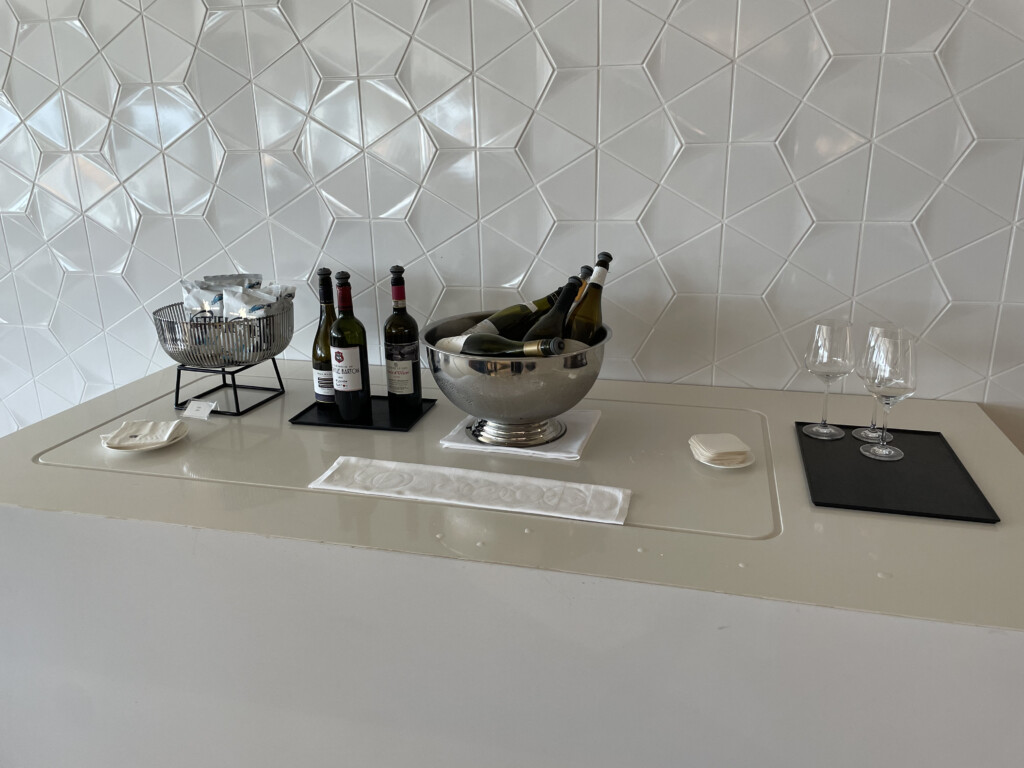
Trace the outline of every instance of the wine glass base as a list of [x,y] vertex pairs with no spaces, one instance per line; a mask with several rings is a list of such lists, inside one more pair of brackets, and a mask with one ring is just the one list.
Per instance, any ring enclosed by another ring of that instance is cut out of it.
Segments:
[[[851,432],[852,436],[859,440],[870,443],[880,443],[881,430],[876,428],[865,427],[856,429]],[[886,442],[892,441],[893,436],[890,432],[886,431],[885,436]]]
[[845,437],[845,431],[832,425],[816,423],[817,424],[807,424],[802,428],[802,432],[806,435],[813,438],[821,440],[837,440]]
[[887,445],[873,444],[867,444],[860,447],[860,452],[867,457],[880,461],[896,461],[904,458],[904,452],[897,448],[893,448]]

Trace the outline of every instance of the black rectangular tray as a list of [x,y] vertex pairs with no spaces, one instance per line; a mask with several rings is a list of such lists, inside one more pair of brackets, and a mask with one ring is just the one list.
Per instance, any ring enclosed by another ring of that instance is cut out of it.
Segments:
[[905,458],[894,462],[872,460],[860,453],[860,446],[866,444],[849,434],[855,427],[839,425],[848,433],[843,439],[825,442],[805,435],[800,431],[807,422],[796,422],[798,440],[811,499],[816,506],[851,509],[972,522],[997,523],[1000,519],[941,433],[889,428],[894,444],[905,452]]
[[436,399],[422,398],[422,412],[405,418],[394,418],[389,410],[387,396],[379,395],[371,395],[372,423],[348,423],[341,421],[337,408],[322,408],[315,402],[288,420],[291,424],[301,425],[394,431],[409,431],[436,402]]

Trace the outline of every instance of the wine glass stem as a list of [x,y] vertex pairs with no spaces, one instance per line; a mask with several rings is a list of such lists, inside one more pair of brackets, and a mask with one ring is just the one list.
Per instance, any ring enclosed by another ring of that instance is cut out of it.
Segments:
[[873,408],[870,427],[872,431],[876,430],[878,418],[878,401],[872,397],[873,403]]
[[882,405],[882,418],[881,433],[879,437],[879,443],[883,451],[886,447],[887,427],[888,416],[891,408],[891,406],[884,403]]
[[829,395],[831,382],[826,379],[823,399],[822,414],[820,424],[823,427],[827,425],[828,409],[828,397]]

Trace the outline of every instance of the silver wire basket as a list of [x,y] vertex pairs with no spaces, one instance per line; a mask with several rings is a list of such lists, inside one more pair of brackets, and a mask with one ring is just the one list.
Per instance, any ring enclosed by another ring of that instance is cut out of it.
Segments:
[[263,317],[226,319],[206,315],[202,312],[193,317],[180,302],[157,309],[152,315],[161,347],[174,360],[182,365],[203,368],[222,368],[256,364],[274,357],[285,350],[294,333],[294,309],[292,300],[285,299],[275,302],[270,312]]

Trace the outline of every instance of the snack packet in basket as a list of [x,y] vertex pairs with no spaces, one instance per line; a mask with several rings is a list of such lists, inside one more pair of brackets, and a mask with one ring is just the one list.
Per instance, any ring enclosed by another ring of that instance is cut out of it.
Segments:
[[241,286],[245,288],[260,288],[262,281],[262,274],[256,273],[237,273],[239,274],[222,275],[204,276],[203,280],[212,285],[220,287],[235,286]]
[[296,287],[291,285],[287,285],[274,282],[270,282],[260,288],[261,291],[272,295],[279,299],[294,299],[296,292]]
[[207,316],[220,317],[223,313],[223,289],[204,281],[180,280],[183,292],[183,306],[193,317],[201,313]]
[[241,286],[224,286],[223,291],[223,315],[225,319],[235,319],[258,318],[266,316],[277,299],[272,295],[259,290],[245,288]]

